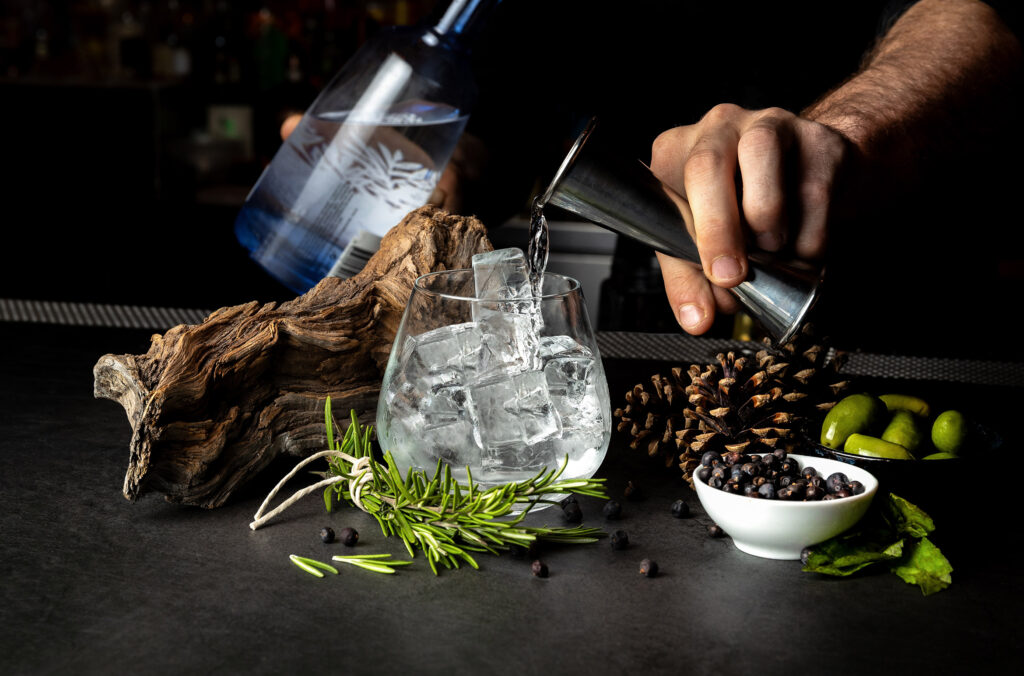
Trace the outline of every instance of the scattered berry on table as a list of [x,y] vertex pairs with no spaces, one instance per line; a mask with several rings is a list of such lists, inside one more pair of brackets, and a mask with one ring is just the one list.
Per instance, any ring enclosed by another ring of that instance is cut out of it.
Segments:
[[677,518],[683,518],[689,516],[690,510],[688,505],[683,499],[678,499],[672,504],[671,511],[673,516]]
[[658,564],[654,561],[648,558],[646,558],[641,561],[639,570],[640,574],[649,577],[654,577],[658,574],[659,570]]
[[602,511],[606,519],[617,519],[621,517],[621,505],[618,501],[611,499],[606,502]]
[[611,535],[610,542],[612,549],[617,550],[622,550],[628,547],[629,541],[628,533],[623,530],[617,530]]
[[346,527],[340,531],[339,536],[340,541],[346,546],[353,547],[357,544],[359,537],[359,533],[354,528]]
[[578,523],[582,522],[583,518],[582,510],[577,502],[573,501],[563,505],[563,515],[566,521],[572,523]]
[[726,533],[721,527],[716,524],[713,524],[709,526],[708,525],[707,530],[710,537],[718,538],[725,537]]
[[534,576],[544,578],[548,577],[549,572],[546,564],[539,559],[533,561],[531,565],[531,571]]
[[320,530],[320,537],[323,543],[332,543],[335,539],[335,534],[332,528],[329,527],[325,527]]

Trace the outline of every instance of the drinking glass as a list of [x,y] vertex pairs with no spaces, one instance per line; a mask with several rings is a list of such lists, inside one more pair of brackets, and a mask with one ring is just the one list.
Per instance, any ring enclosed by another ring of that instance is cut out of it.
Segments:
[[474,482],[486,486],[529,479],[545,468],[566,467],[560,478],[589,478],[596,472],[605,456],[611,434],[610,400],[606,378],[580,286],[575,279],[551,273],[544,275],[538,296],[523,298],[475,298],[472,269],[434,272],[417,279],[390,353],[377,410],[377,435],[383,450],[390,451],[403,473],[414,467],[432,474],[439,460],[449,465],[454,477],[464,482],[470,472]]

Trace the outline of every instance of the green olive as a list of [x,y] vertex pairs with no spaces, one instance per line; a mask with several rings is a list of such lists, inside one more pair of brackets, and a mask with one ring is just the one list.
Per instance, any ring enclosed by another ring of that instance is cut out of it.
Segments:
[[925,401],[917,397],[903,394],[885,394],[878,396],[885,404],[890,413],[894,413],[898,411],[907,411],[913,414],[926,418],[930,417],[930,405]]
[[931,454],[924,457],[923,460],[934,460],[951,459],[955,459],[960,457],[954,454],[946,452],[937,452]]
[[948,410],[939,414],[932,425],[931,434],[932,441],[937,451],[954,454],[958,454],[962,449],[967,439],[968,427],[966,417],[957,410]]
[[843,450],[848,453],[869,457],[874,457],[904,460],[913,460],[914,456],[904,447],[894,443],[886,441],[876,437],[856,433],[850,435],[846,440]]
[[919,448],[922,436],[915,415],[908,410],[896,410],[881,436],[882,440],[900,445],[912,453]]
[[834,449],[840,449],[851,434],[877,434],[883,430],[888,418],[888,412],[884,403],[877,397],[866,394],[852,394],[843,398],[827,413],[821,428],[820,443],[824,446]]

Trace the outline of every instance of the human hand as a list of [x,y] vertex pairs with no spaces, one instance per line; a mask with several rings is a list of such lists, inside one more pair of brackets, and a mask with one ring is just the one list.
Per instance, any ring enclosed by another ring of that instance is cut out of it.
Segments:
[[835,205],[837,179],[848,160],[848,144],[835,130],[778,108],[750,111],[728,103],[713,107],[697,124],[673,128],[659,135],[652,147],[651,171],[679,195],[674,197],[700,253],[701,266],[658,253],[668,299],[682,328],[694,335],[704,333],[712,326],[716,310],[733,313],[739,306],[729,290],[747,277],[749,263],[747,259],[748,238],[760,249],[774,253],[788,247],[800,258],[815,259],[824,255],[827,220]]

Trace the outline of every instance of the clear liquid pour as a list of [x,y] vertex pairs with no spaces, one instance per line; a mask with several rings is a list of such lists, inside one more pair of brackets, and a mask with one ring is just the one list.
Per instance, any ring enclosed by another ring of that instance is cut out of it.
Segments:
[[531,283],[535,296],[541,296],[543,276],[545,271],[549,252],[549,231],[543,208],[542,196],[538,195],[533,200],[531,211],[531,217],[527,256]]

